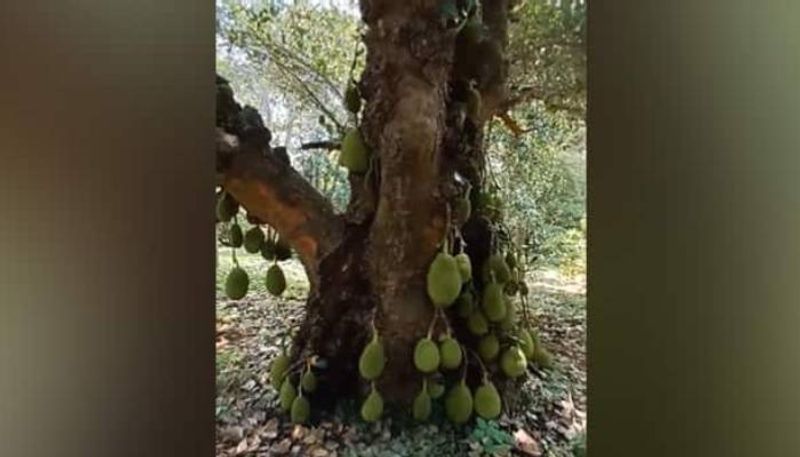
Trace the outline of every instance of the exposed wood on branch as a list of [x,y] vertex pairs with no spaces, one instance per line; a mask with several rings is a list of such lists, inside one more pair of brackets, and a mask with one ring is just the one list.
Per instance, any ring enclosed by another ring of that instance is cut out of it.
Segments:
[[225,171],[223,186],[248,212],[276,229],[282,238],[286,239],[297,252],[310,274],[314,275],[320,260],[334,249],[340,240],[343,232],[343,224],[328,200],[315,189],[295,170],[271,155],[263,156],[248,150],[240,150],[232,155],[229,168]]
[[234,100],[232,91],[225,80],[218,77],[216,149],[218,173],[222,182],[222,187],[234,197],[248,212],[275,229],[297,252],[313,285],[316,281],[319,262],[337,246],[341,239],[344,228],[343,220],[336,215],[330,202],[295,170],[284,155],[278,154],[269,145],[271,135],[256,111],[249,107],[242,108]]

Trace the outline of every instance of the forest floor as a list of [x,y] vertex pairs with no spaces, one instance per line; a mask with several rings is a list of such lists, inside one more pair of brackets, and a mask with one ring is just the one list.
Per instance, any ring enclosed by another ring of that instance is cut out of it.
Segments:
[[[543,342],[555,357],[555,367],[550,370],[531,369],[521,393],[522,411],[511,417],[504,413],[498,421],[490,423],[479,420],[467,426],[455,427],[445,421],[419,425],[400,414],[388,414],[376,424],[365,424],[358,416],[358,405],[353,401],[344,401],[337,411],[323,414],[308,427],[292,425],[287,416],[278,410],[276,392],[268,381],[268,368],[272,359],[279,351],[278,342],[290,326],[299,324],[303,310],[303,299],[307,286],[301,267],[295,262],[282,262],[290,286],[283,297],[276,299],[266,294],[262,282],[267,266],[258,256],[239,255],[239,263],[251,274],[252,290],[243,301],[230,301],[221,296],[220,285],[231,264],[222,256],[218,270],[216,355],[217,379],[216,419],[217,427],[216,457],[241,456],[381,457],[514,455],[527,456],[563,456],[580,455],[585,438],[586,416],[586,317],[584,277],[565,277],[553,269],[538,270],[530,274],[529,281],[536,322]],[[512,445],[502,447],[503,440]]]

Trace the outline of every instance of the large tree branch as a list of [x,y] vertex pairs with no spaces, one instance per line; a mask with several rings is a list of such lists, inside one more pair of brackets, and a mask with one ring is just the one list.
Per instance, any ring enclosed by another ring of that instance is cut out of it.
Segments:
[[269,147],[270,135],[255,110],[249,107],[242,108],[234,101],[232,92],[224,79],[218,77],[218,97],[216,146],[218,171],[221,175],[222,187],[234,197],[249,213],[275,229],[295,250],[305,266],[311,282],[315,282],[319,262],[337,246],[341,239],[344,221],[336,215],[330,202],[289,165],[288,157],[279,155]]
[[319,260],[330,252],[338,244],[343,228],[341,221],[336,215],[330,203],[295,170],[272,155],[262,156],[254,152],[240,149],[232,155],[229,168],[224,172],[223,186],[248,212],[273,227],[298,253],[306,266],[316,267]]

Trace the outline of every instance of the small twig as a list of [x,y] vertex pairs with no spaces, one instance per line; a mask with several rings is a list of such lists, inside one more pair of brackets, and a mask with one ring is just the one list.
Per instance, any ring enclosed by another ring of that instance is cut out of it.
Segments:
[[300,146],[300,150],[322,149],[331,150],[336,150],[341,149],[341,142],[337,141],[327,140],[329,141],[320,141],[305,143]]

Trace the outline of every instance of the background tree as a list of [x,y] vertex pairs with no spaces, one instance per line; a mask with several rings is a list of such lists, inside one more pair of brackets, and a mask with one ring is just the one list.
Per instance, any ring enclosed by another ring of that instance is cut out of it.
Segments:
[[[516,186],[527,172],[548,166],[513,167],[520,172],[504,178],[490,175],[492,167],[486,144],[507,145],[506,149],[537,149],[536,137],[554,122],[578,122],[582,108],[583,4],[494,0],[479,4],[469,1],[361,2],[362,26],[346,14],[298,2],[291,6],[270,4],[244,8],[228,4],[219,25],[231,62],[261,62],[245,86],[260,97],[259,109],[267,114],[267,123],[286,120],[286,132],[303,131],[312,123],[324,149],[340,149],[340,137],[357,125],[370,156],[367,169],[348,172],[334,168],[324,155],[311,154],[299,162],[303,175],[293,168],[284,149],[277,147],[257,110],[237,104],[227,81],[218,79],[217,161],[222,189],[244,207],[251,221],[267,224],[295,249],[311,281],[306,320],[295,337],[291,353],[292,364],[313,357],[322,362],[314,370],[320,382],[312,403],[363,390],[367,383],[359,383],[359,355],[377,330],[388,361],[376,384],[385,399],[409,402],[420,389],[424,377],[413,364],[415,345],[432,330],[434,334],[450,330],[466,349],[463,369],[444,373],[452,385],[466,372],[470,386],[479,386],[484,368],[477,354],[480,339],[453,305],[438,319],[426,288],[426,272],[440,249],[465,250],[473,264],[473,279],[463,288],[480,298],[487,284],[481,271],[489,256],[538,249],[530,234],[514,235],[505,222],[507,196],[500,189]],[[515,327],[492,326],[503,348],[520,344],[519,329],[526,324],[523,314]],[[355,83],[363,105],[354,116],[342,107],[349,78],[360,75]],[[489,376],[507,391],[508,384],[493,364],[487,364]],[[258,94],[261,79],[268,78],[281,94]],[[502,119],[503,133],[486,134],[486,126],[495,118]],[[533,51],[541,73],[524,67],[526,53]],[[546,110],[547,122],[526,122],[530,114]],[[282,143],[301,150],[304,145],[288,133]],[[499,152],[499,161],[514,164],[513,154]],[[458,210],[468,197],[472,213]],[[530,34],[531,24],[548,33]],[[309,105],[320,114],[309,121]],[[541,192],[542,202],[554,196]]]

